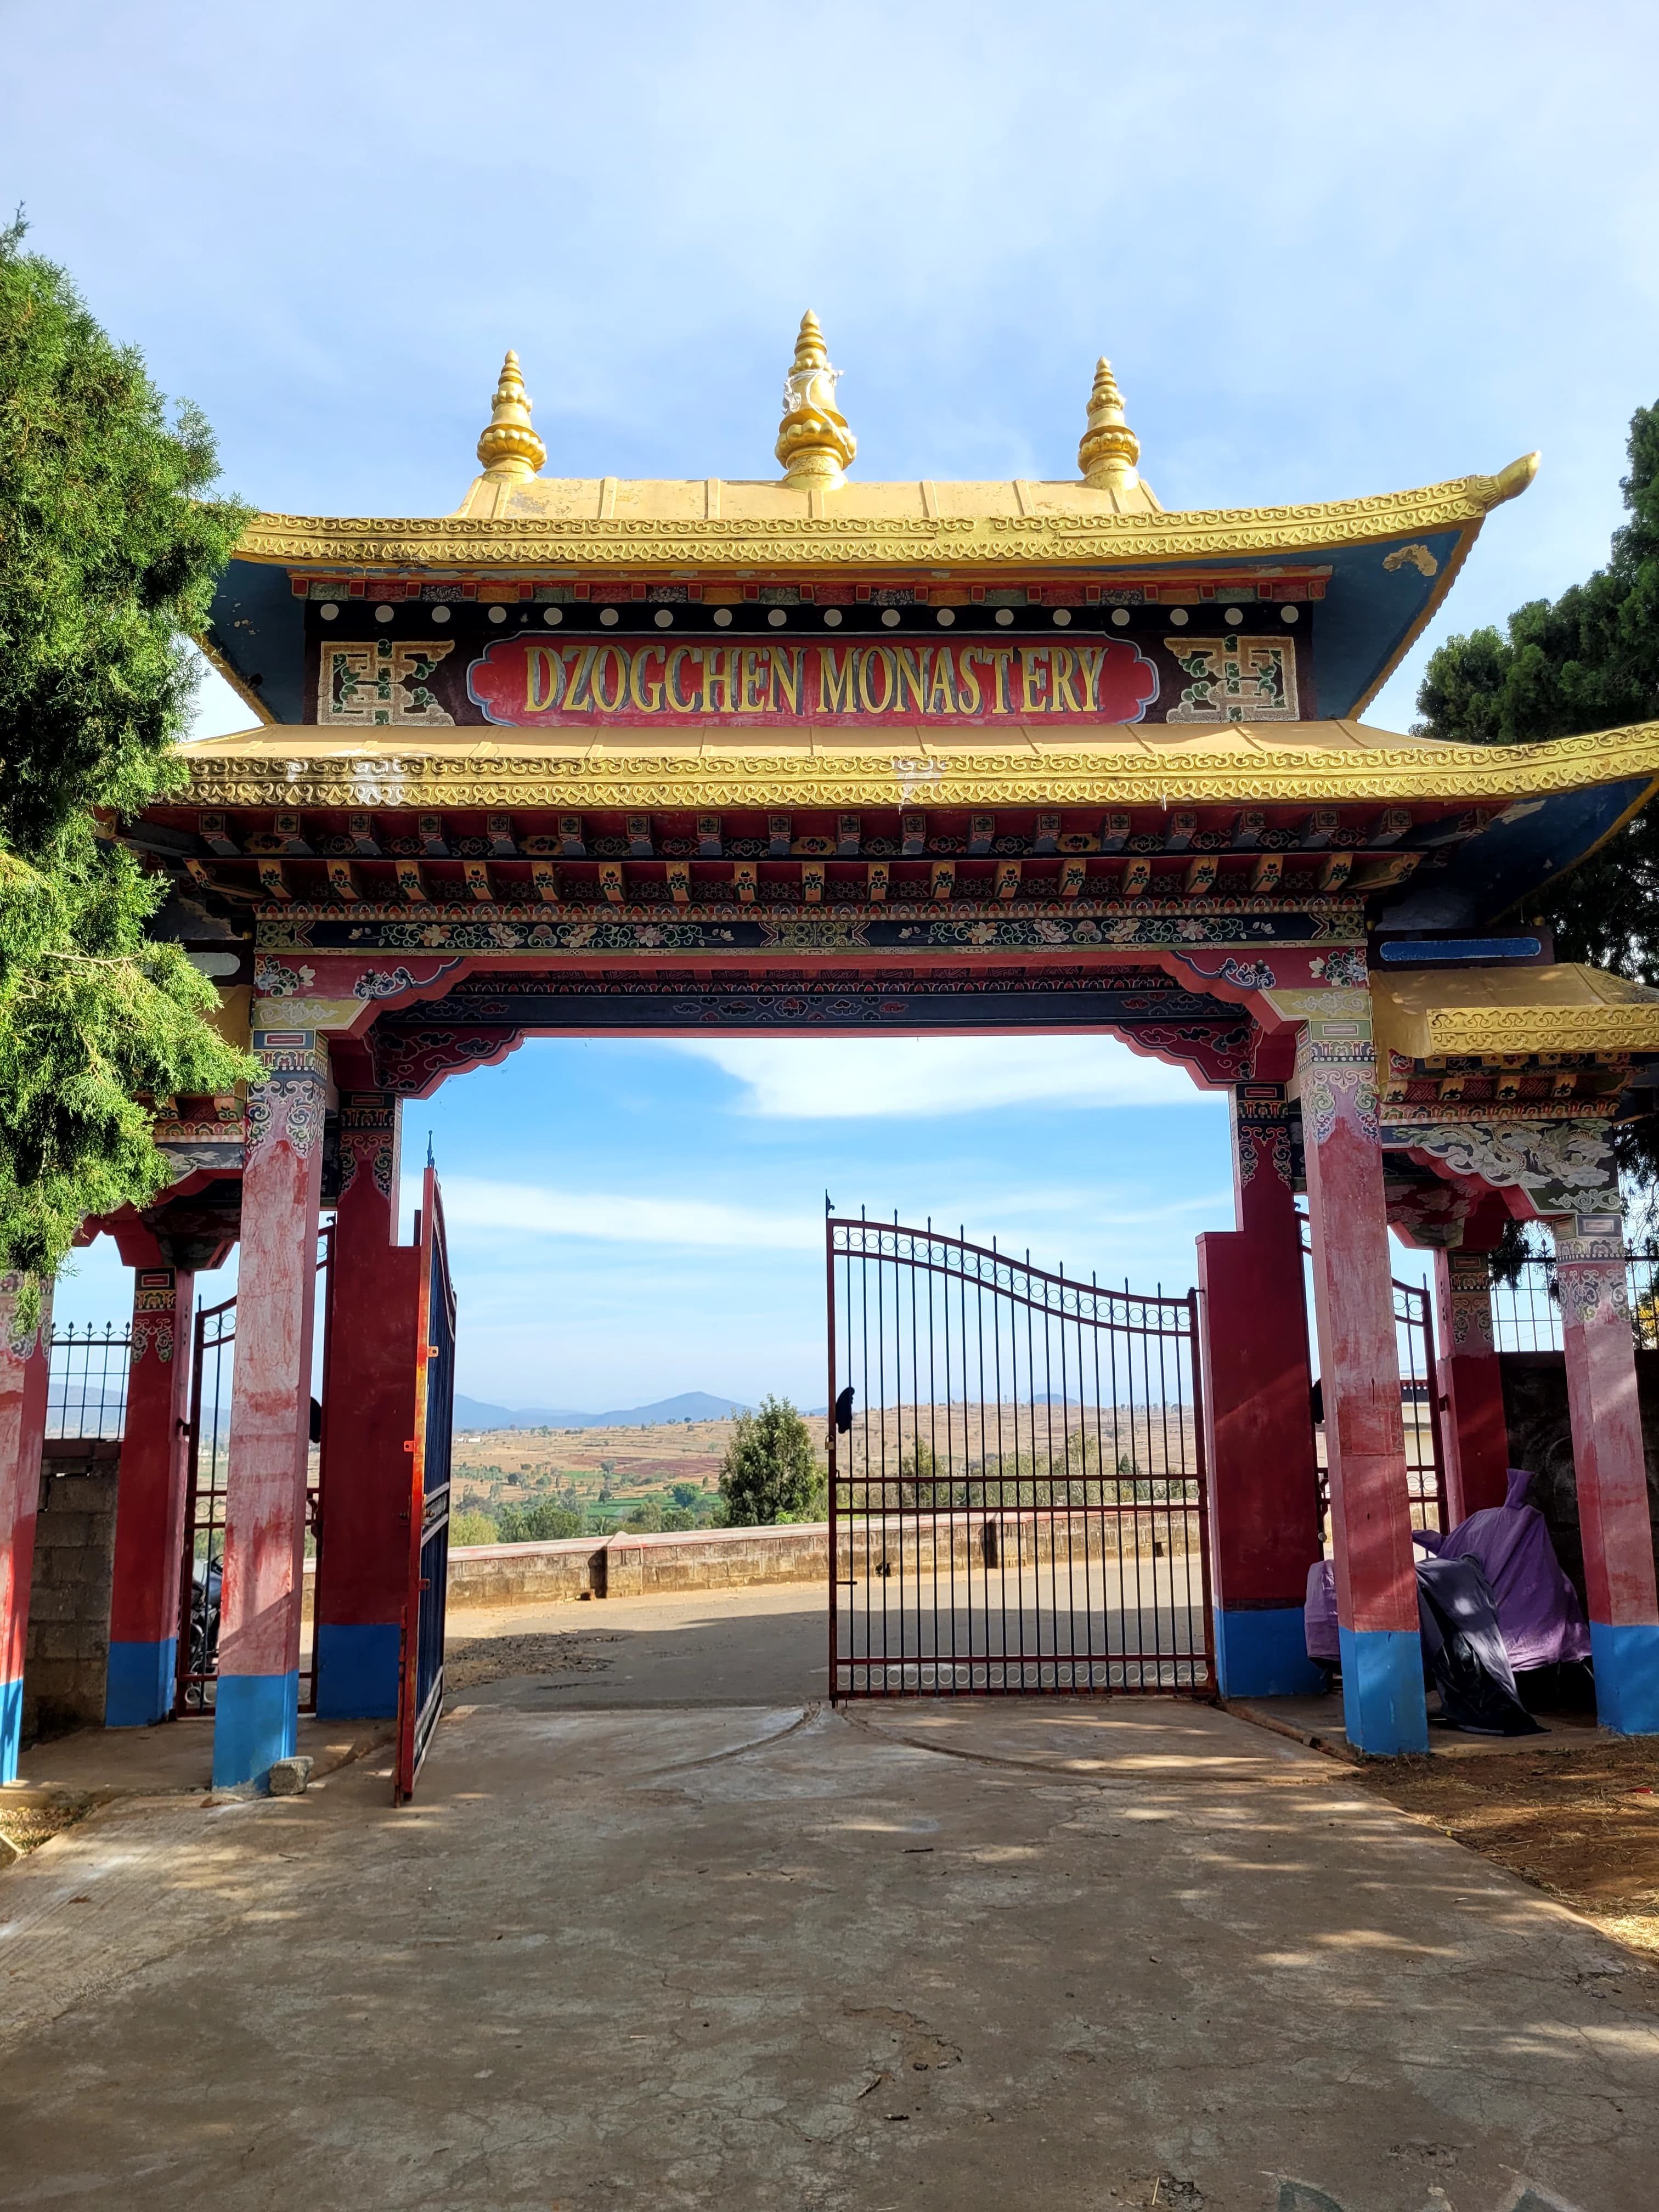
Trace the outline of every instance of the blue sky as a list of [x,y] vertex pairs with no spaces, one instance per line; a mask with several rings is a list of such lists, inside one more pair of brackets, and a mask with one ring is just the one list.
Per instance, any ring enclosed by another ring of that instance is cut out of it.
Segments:
[[[1152,483],[1167,506],[1231,506],[1345,497],[1486,470],[1541,447],[1538,483],[1492,520],[1438,625],[1370,713],[1406,728],[1424,655],[1437,637],[1561,588],[1605,558],[1631,410],[1659,396],[1659,141],[1650,128],[1659,15],[1633,5],[1224,6],[841,4],[830,12],[714,0],[608,11],[524,4],[508,13],[428,3],[218,7],[62,0],[51,10],[0,6],[0,205],[25,202],[37,247],[70,265],[106,326],[142,347],[161,387],[200,402],[218,429],[228,484],[268,509],[384,515],[444,512],[462,495],[501,351],[520,350],[554,474],[769,475],[781,377],[802,307],[822,316],[867,476],[1071,475],[1095,355],[1114,358]],[[1228,1224],[1223,1111],[1109,1044],[952,1044],[883,1043],[855,1077],[828,1077],[803,1045],[721,1046],[725,1065],[663,1044],[540,1042],[410,1115],[411,1152],[430,1122],[451,1194],[465,1309],[462,1385],[476,1395],[617,1404],[684,1387],[817,1395],[819,1276],[804,1237],[829,1184],[837,1201],[960,1218],[1072,1265],[1187,1281],[1194,1228]],[[123,1295],[104,1246],[64,1291],[65,1310],[114,1311]],[[247,719],[213,683],[201,699],[204,734]],[[888,1110],[842,1112],[854,1091]]]

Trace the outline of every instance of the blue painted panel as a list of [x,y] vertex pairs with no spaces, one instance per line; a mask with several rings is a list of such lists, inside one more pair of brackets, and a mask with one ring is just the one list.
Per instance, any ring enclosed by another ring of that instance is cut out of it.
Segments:
[[1447,930],[1482,927],[1504,914],[1527,894],[1574,864],[1601,840],[1647,791],[1647,779],[1633,779],[1519,804],[1509,810],[1513,819],[1494,821],[1486,830],[1455,848],[1444,869],[1424,866],[1390,899],[1385,897],[1378,912],[1378,926],[1390,929]]
[[232,561],[220,579],[211,606],[210,636],[214,647],[258,693],[264,705],[279,722],[299,723],[304,720],[304,600],[294,596],[285,568]]
[[1343,1683],[1345,1728],[1350,1745],[1369,1755],[1383,1756],[1427,1753],[1429,1747],[1421,1643],[1418,1632],[1354,1631],[1342,1626],[1340,1632]]
[[0,1785],[13,1781],[17,1778],[22,1712],[22,1680],[19,1677],[0,1684]]
[[1593,1622],[1589,1624],[1599,1720],[1603,1727],[1623,1735],[1659,1735],[1659,1626],[1642,1625],[1613,1626]]
[[395,1717],[398,1708],[402,1637],[399,1623],[356,1625],[323,1623],[317,1627],[317,1713],[320,1718],[376,1718]]
[[148,1726],[164,1720],[172,1711],[175,1692],[176,1637],[149,1641],[115,1641],[110,1644],[106,1673],[106,1726],[110,1728]]
[[1304,1608],[1296,1607],[1216,1610],[1214,1615],[1216,1662],[1218,1688],[1224,1698],[1319,1694],[1325,1686],[1325,1672],[1306,1656]]
[[1542,951],[1541,941],[1534,936],[1508,936],[1501,937],[1386,940],[1376,950],[1381,964],[1413,966],[1447,963],[1516,961],[1531,963],[1538,960]]
[[[1332,572],[1324,600],[1312,606],[1318,715],[1327,718],[1347,716],[1374,687],[1442,581],[1440,574],[1455,553],[1460,532],[1443,532],[1341,550],[1330,556]],[[1437,575],[1425,577],[1413,561],[1401,561],[1391,569],[1384,563],[1406,544],[1424,546],[1437,566]]]
[[213,1784],[218,1789],[264,1782],[274,1760],[293,1756],[297,1746],[298,1672],[276,1675],[221,1675],[217,1680],[214,1731]]

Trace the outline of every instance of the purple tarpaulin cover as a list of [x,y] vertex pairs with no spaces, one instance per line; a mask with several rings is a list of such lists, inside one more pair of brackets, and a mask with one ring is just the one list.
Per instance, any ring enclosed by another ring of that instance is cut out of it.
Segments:
[[1315,1562],[1309,1570],[1304,1607],[1304,1630],[1307,1654],[1311,1660],[1340,1663],[1340,1650],[1334,1561],[1323,1559]]
[[[1413,1532],[1420,1547],[1445,1559],[1473,1556],[1480,1562],[1493,1593],[1503,1641],[1516,1672],[1590,1658],[1590,1639],[1577,1594],[1559,1563],[1542,1515],[1525,1503],[1530,1473],[1509,1469],[1507,1504],[1472,1514],[1444,1537],[1420,1529]],[[1309,1570],[1304,1607],[1304,1631],[1307,1653],[1313,1661],[1340,1662],[1334,1562],[1316,1561]]]
[[1577,1595],[1559,1565],[1542,1515],[1525,1502],[1531,1474],[1510,1468],[1506,1505],[1473,1513],[1451,1532],[1439,1549],[1442,1558],[1474,1557],[1480,1563],[1493,1592],[1504,1643],[1516,1672],[1558,1663],[1589,1660],[1591,1643]]

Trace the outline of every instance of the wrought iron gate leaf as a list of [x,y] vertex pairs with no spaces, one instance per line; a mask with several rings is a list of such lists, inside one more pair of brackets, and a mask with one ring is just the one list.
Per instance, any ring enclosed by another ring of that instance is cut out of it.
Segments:
[[441,1198],[435,1171],[429,1161],[425,1170],[419,1238],[422,1257],[416,1343],[416,1385],[409,1515],[410,1580],[403,1631],[394,1803],[407,1802],[441,1711],[449,1524],[456,1305],[448,1265]]
[[830,1676],[833,1699],[899,1695],[1170,1692],[1212,1696],[1206,1486],[1194,1292],[1178,1297],[1104,1289],[931,1230],[830,1217],[825,1226],[829,1316]]

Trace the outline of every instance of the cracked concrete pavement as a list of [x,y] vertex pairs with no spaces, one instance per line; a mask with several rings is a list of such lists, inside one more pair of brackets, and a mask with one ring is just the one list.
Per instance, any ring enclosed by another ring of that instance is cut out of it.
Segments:
[[222,2207],[679,2208],[813,2212],[1178,2205],[1196,2212],[1267,2212],[1285,2177],[1316,2185],[1349,2212],[1421,2212],[1437,2187],[1456,2212],[1495,2212],[1524,2174],[1583,2212],[1649,2212],[1659,2136],[1659,1978],[1551,1901],[1354,1788],[1346,1769],[1225,1713],[1160,1699],[902,1705],[836,1714],[811,1705],[544,1710],[505,1701],[465,1704],[441,1723],[413,1807],[392,1809],[383,1751],[337,1770],[303,1798],[250,1804],[128,1800],[98,1813],[0,1881],[0,2205],[169,2207],[201,2192]]

